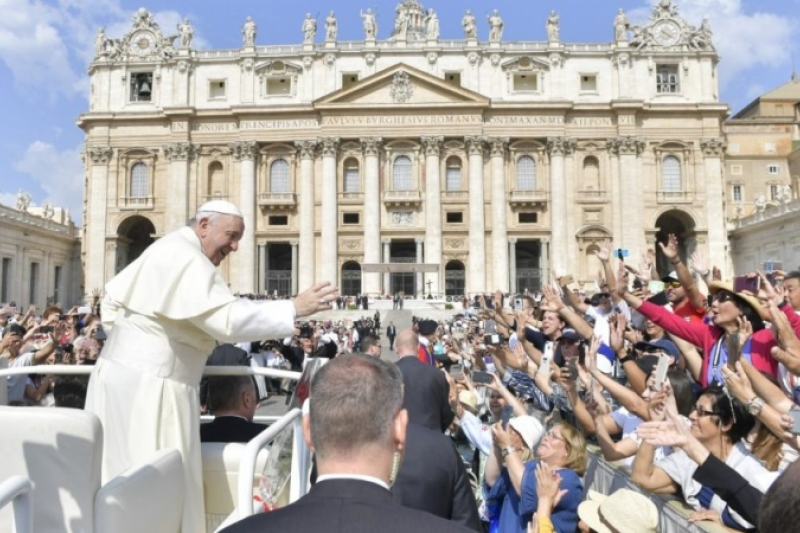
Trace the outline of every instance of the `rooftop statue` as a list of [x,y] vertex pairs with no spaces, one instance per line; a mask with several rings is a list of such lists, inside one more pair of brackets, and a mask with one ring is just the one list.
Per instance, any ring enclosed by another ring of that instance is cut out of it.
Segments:
[[194,34],[194,30],[190,23],[188,19],[184,19],[183,22],[177,25],[177,28],[180,34],[182,48],[190,48],[193,38]]
[[438,16],[432,8],[429,8],[425,20],[426,38],[430,40],[437,40],[440,34],[439,21]]
[[501,18],[497,9],[494,9],[493,13],[487,17],[489,24],[490,28],[489,37],[490,42],[499,42],[502,38],[503,31],[504,27],[504,23],[502,18]]
[[560,39],[560,18],[556,11],[552,10],[547,20],[546,26],[548,37],[548,42],[558,42]]
[[471,10],[467,10],[462,20],[462,25],[465,39],[477,39],[477,22],[475,17],[472,13]]
[[616,42],[628,42],[628,31],[630,27],[630,23],[627,17],[622,8],[620,8],[614,21],[615,37]]
[[371,9],[367,8],[366,12],[362,11],[360,13],[361,18],[366,40],[375,40],[377,33],[377,24],[376,19]]
[[242,28],[241,33],[242,33],[244,46],[249,47],[253,47],[255,42],[257,31],[257,27],[251,16],[248,16]]
[[304,44],[313,44],[316,35],[317,29],[317,20],[309,13],[307,13],[302,25],[301,30],[304,35]]
[[334,11],[330,11],[328,15],[325,20],[326,40],[331,41],[335,41],[337,37],[338,27],[338,23]]

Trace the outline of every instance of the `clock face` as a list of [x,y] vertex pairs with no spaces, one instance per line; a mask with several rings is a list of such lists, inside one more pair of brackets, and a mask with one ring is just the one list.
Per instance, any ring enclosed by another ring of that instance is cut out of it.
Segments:
[[652,30],[655,41],[662,46],[672,46],[678,43],[681,35],[681,28],[677,23],[671,20],[658,21],[653,27]]
[[151,32],[145,31],[140,31],[131,36],[130,43],[130,49],[132,53],[141,56],[146,56],[151,54],[155,48],[155,37]]

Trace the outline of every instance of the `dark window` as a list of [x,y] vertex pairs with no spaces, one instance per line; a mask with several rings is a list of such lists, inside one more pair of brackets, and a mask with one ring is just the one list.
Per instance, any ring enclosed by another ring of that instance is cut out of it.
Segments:
[[458,224],[463,223],[463,212],[446,212],[446,222],[452,224]]
[[528,224],[537,223],[538,219],[538,214],[530,212],[522,212],[518,214],[518,220],[520,224]]
[[288,225],[288,216],[282,215],[280,216],[269,216],[268,221],[269,221],[269,225],[274,226],[284,226]]
[[343,213],[343,224],[354,224],[356,225],[360,223],[360,217],[359,213]]
[[153,76],[151,72],[147,72],[145,73],[135,73],[131,75],[130,96],[130,102],[151,101],[152,97],[153,80]]

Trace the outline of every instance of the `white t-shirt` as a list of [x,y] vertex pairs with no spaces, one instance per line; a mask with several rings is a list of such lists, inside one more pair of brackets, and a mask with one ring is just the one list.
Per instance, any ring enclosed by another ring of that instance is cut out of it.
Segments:
[[[622,435],[621,440],[627,439],[631,439],[636,443],[637,447],[641,445],[641,440],[637,435],[636,430],[643,420],[634,414],[630,413],[625,407],[621,407],[609,414],[615,422],[622,430]],[[654,459],[657,461],[672,453],[672,448],[664,446],[660,446],[655,449]],[[630,471],[635,459],[635,454],[622,460],[620,463]]]
[[[697,510],[703,508],[697,498],[702,488],[701,484],[693,479],[693,475],[698,466],[683,450],[679,450],[667,457],[655,462],[655,466],[661,468],[674,482],[680,486],[685,502]],[[750,485],[765,493],[781,472],[772,472],[763,467],[757,459],[747,451],[743,443],[739,442],[732,449],[725,463],[749,481]],[[718,496],[712,497],[710,509],[722,515],[728,505]],[[727,509],[736,522],[747,529],[755,527],[745,520],[732,509]]]
[[[16,374],[18,375],[9,376],[7,382],[8,398],[8,402],[23,401],[25,388],[28,380],[28,376],[24,374]],[[9,368],[15,368],[20,367],[33,366],[35,352],[28,352],[17,357],[13,360],[9,360]]]

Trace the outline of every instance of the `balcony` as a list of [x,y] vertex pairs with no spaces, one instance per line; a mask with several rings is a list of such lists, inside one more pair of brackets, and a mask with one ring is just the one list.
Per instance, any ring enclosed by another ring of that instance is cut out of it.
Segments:
[[339,205],[363,205],[364,201],[364,193],[358,192],[338,192],[338,201]]
[[279,193],[260,193],[258,196],[258,204],[262,211],[271,210],[276,211],[293,209],[296,205],[296,196],[294,193],[284,192]]
[[152,210],[154,206],[154,197],[137,197],[133,198],[122,198],[120,209],[126,211],[130,210],[134,211],[143,210]]
[[583,203],[606,203],[608,200],[608,195],[606,191],[598,190],[583,190],[577,192],[576,197],[578,202]]
[[509,193],[509,204],[515,207],[523,207],[542,206],[546,205],[549,199],[549,195],[547,191],[541,190],[514,190]]
[[441,199],[442,203],[466,203],[469,198],[469,191],[443,191],[441,194]]
[[662,204],[687,204],[692,202],[693,198],[691,193],[686,191],[657,191],[657,203]]
[[383,200],[387,207],[391,206],[398,207],[408,207],[419,206],[422,201],[420,191],[416,190],[405,190],[403,191],[385,191]]

